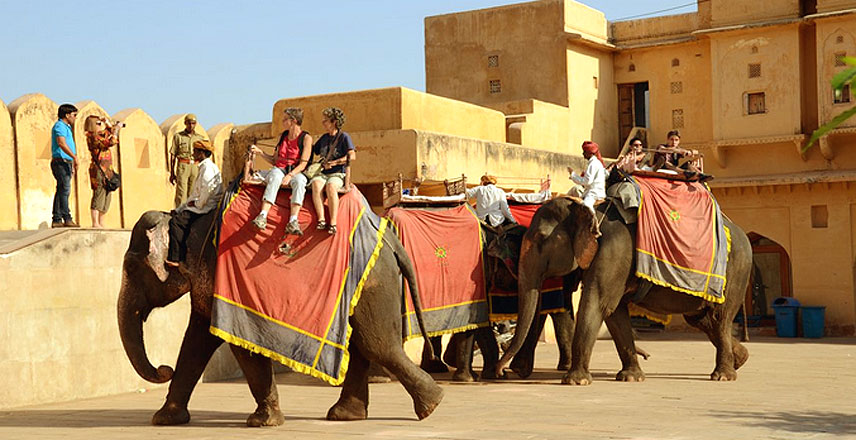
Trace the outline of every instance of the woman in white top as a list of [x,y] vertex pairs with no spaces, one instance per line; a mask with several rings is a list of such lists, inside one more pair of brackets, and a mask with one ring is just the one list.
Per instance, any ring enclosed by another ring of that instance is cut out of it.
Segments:
[[576,183],[582,186],[583,190],[582,194],[583,204],[594,212],[594,206],[597,201],[605,199],[606,173],[603,160],[597,143],[590,141],[585,141],[582,146],[583,155],[588,161],[588,165],[582,175],[578,175],[571,170],[571,179]]
[[481,176],[480,186],[467,189],[466,194],[468,198],[476,198],[476,213],[479,219],[483,219],[492,226],[496,227],[502,224],[506,219],[511,223],[517,223],[510,211],[508,205],[505,191],[495,186],[497,181],[495,176],[486,175]]

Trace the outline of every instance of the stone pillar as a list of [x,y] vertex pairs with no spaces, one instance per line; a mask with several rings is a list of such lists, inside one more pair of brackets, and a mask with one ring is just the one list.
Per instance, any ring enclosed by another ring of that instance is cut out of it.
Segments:
[[12,230],[19,229],[17,187],[15,155],[12,126],[9,112],[4,102],[0,99],[0,230]]
[[[90,182],[89,167],[92,161],[85,135],[85,122],[87,117],[92,116],[102,117],[111,120],[110,115],[94,101],[86,100],[75,104],[79,111],[76,124],[73,129],[75,141],[78,150],[79,170],[74,183],[78,196],[77,213],[75,217],[82,227],[92,226],[90,208],[92,193]],[[122,227],[119,191],[113,193],[110,206],[105,217],[105,227],[117,229]],[[114,170],[118,170],[118,146],[111,149]]]
[[227,166],[231,167],[231,164],[224,162],[224,152],[228,144],[234,128],[234,124],[230,123],[220,123],[210,128],[208,131],[209,138],[214,146],[214,160],[220,169],[223,177],[223,182],[226,186],[230,181],[225,178],[227,174],[233,176],[238,174],[229,169],[227,171]]
[[120,133],[118,151],[117,170],[121,173],[123,182],[120,193],[123,226],[130,229],[145,211],[152,210],[169,211],[173,206],[174,191],[168,180],[169,176],[165,162],[165,140],[159,126],[150,116],[140,109],[134,108],[120,111],[113,116],[114,120],[126,122],[126,126]]
[[[27,94],[13,101],[8,107],[14,131],[19,202],[18,206],[19,228],[25,230],[49,228],[51,221],[51,216],[56,183],[50,168],[51,156],[51,130],[57,119],[58,104],[41,94]],[[74,214],[77,196],[73,184],[69,201],[70,211]],[[76,221],[81,220],[75,216]]]

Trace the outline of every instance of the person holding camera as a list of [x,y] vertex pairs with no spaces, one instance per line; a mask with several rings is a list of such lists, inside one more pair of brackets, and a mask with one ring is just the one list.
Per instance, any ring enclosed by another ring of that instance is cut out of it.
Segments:
[[108,182],[112,181],[117,174],[112,167],[112,155],[110,149],[118,143],[118,131],[121,124],[110,125],[106,118],[90,115],[85,121],[84,127],[87,143],[91,158],[89,169],[90,185],[92,192],[90,207],[93,228],[104,228],[103,220],[110,205],[112,192],[117,188],[108,186]]
[[197,177],[198,170],[197,166],[193,163],[193,146],[196,142],[205,138],[195,131],[197,123],[196,115],[189,113],[184,117],[185,130],[176,133],[173,137],[170,152],[170,176],[169,180],[176,188],[174,203],[176,207],[184,203],[188,196],[190,189]]

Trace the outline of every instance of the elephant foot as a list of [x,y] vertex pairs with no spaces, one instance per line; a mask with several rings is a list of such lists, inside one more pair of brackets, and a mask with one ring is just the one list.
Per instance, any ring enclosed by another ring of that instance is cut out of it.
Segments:
[[367,417],[367,405],[354,399],[349,399],[345,401],[341,400],[329,409],[325,419],[332,421],[348,421],[365,420]]
[[528,378],[532,373],[534,369],[533,363],[521,361],[517,360],[515,357],[510,366],[511,369],[519,378],[524,379]]
[[495,366],[485,366],[481,373],[481,378],[484,380],[499,380],[507,378],[507,375],[504,371],[501,376],[498,376],[496,370]]
[[590,373],[583,371],[569,371],[562,379],[562,384],[575,385],[590,385],[593,379]]
[[711,380],[716,381],[735,381],[737,378],[737,374],[735,369],[731,368],[723,368],[717,367],[711,374]]
[[645,374],[640,368],[636,367],[637,368],[630,368],[624,369],[618,372],[616,376],[616,381],[627,382],[643,382],[645,379]]
[[560,356],[560,358],[558,364],[556,368],[559,371],[567,371],[570,369],[571,365],[571,358],[569,357]]
[[174,425],[187,424],[190,420],[190,414],[186,407],[182,407],[176,404],[167,402],[164,406],[153,415],[152,420],[152,425]]
[[271,408],[267,406],[264,407],[260,406],[254,413],[249,416],[246,422],[248,427],[279,426],[284,423],[285,419],[281,411],[278,409]]
[[419,420],[423,420],[433,413],[433,412],[443,399],[444,395],[443,389],[438,385],[432,381],[429,390],[425,393],[424,397],[421,395],[414,399],[414,410]]
[[734,369],[736,370],[740,368],[747,361],[749,357],[749,353],[747,349],[741,343],[735,342],[732,349],[734,360]]
[[478,374],[471,370],[462,368],[460,368],[455,370],[455,372],[452,376],[452,381],[459,382],[474,382],[478,380]]
[[431,359],[420,363],[420,368],[425,371],[429,373],[444,373],[449,372],[448,366],[438,359]]

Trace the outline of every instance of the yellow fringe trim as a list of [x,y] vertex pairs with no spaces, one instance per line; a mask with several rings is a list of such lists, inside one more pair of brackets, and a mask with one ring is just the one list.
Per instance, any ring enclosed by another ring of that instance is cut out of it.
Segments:
[[725,294],[720,299],[705,292],[700,292],[682,288],[654,278],[641,272],[637,271],[635,275],[640,278],[646,279],[656,285],[669,288],[678,292],[684,293],[702,298],[708,301],[719,304],[723,303],[725,300]]
[[[441,336],[445,334],[452,334],[489,326],[489,322],[479,324],[467,324],[467,325],[452,329],[433,331],[435,332],[427,332],[428,336],[431,337]],[[421,330],[416,333],[410,334],[403,339],[406,341],[422,337]]]

